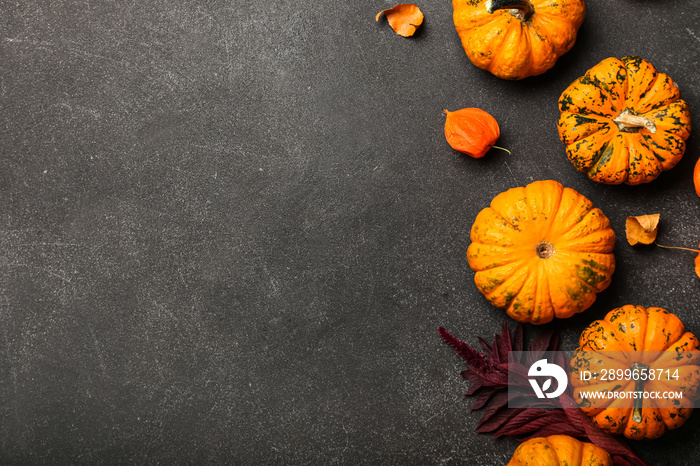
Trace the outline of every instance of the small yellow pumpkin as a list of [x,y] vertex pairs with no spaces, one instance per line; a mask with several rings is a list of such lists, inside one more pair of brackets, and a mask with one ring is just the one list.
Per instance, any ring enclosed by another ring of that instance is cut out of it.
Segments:
[[609,454],[601,448],[591,443],[583,442],[566,435],[552,435],[547,437],[538,437],[527,440],[519,445],[507,466],[555,466],[568,465],[591,466],[612,466],[613,462]]
[[473,64],[501,78],[514,80],[541,74],[551,68],[559,57],[571,49],[575,42],[578,30],[585,16],[585,5],[583,0],[453,0],[453,20],[465,52]]
[[560,117],[558,124],[559,135],[566,148],[567,155],[577,170],[587,174],[589,178],[599,183],[635,185],[652,181],[662,172],[673,168],[682,158],[691,129],[691,116],[687,103],[681,99],[678,87],[668,75],[659,72],[648,62],[638,57],[627,56],[621,59],[607,58],[592,68],[582,77],[573,82],[562,94],[559,100]]
[[564,187],[556,181],[547,180],[534,182],[524,187],[513,188],[496,196],[489,206],[478,214],[471,229],[471,241],[467,253],[468,262],[475,275],[475,284],[493,306],[504,309],[516,321],[543,324],[555,318],[567,318],[590,307],[596,298],[596,294],[609,286],[615,267],[614,254],[615,234],[607,217],[585,197],[572,189]]

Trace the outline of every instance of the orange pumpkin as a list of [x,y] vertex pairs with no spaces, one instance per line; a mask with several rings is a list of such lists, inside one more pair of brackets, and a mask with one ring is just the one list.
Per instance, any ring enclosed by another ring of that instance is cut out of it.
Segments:
[[519,445],[507,466],[552,466],[569,465],[592,466],[612,466],[613,462],[609,454],[604,450],[591,443],[583,442],[566,435],[553,435],[548,437],[541,437],[529,439]]
[[695,165],[694,169],[694,173],[693,177],[695,190],[697,195],[700,196],[700,158],[699,158]]
[[559,135],[566,147],[567,155],[577,170],[587,174],[589,178],[599,183],[612,184],[626,183],[632,185],[650,182],[658,177],[660,173],[674,167],[682,158],[691,129],[691,116],[687,103],[681,99],[678,87],[668,75],[657,72],[649,62],[638,57],[625,57],[621,59],[607,58],[592,68],[582,77],[573,82],[562,94],[559,100],[560,117],[558,124]]
[[571,49],[576,39],[577,32],[585,16],[585,5],[583,0],[552,1],[548,0],[453,0],[453,20],[465,52],[473,64],[501,78],[508,79],[520,79],[541,74],[551,68],[559,57]]
[[[581,408],[599,428],[613,434],[622,434],[631,439],[651,439],[660,437],[666,430],[680,427],[691,414],[700,383],[700,343],[695,335],[686,331],[683,323],[678,317],[662,308],[626,305],[608,313],[604,319],[593,322],[581,335],[578,348],[571,360],[571,382],[574,388],[574,397]],[[669,392],[683,391],[683,398],[659,401],[654,398],[640,395],[633,399],[634,392]],[[623,397],[589,400],[582,394],[592,392],[629,392]],[[622,377],[609,378],[609,370],[621,371]],[[630,377],[624,376],[624,370],[629,370]],[[632,378],[634,370],[637,374],[637,379]],[[585,376],[585,371],[593,375]]]
[[468,263],[475,274],[476,286],[494,306],[504,309],[516,321],[543,324],[555,318],[567,318],[590,307],[596,298],[596,294],[608,286],[615,268],[614,249],[615,235],[606,216],[585,197],[572,189],[563,187],[559,182],[549,180],[535,182],[523,187],[513,188],[495,197],[489,206],[478,214],[471,229],[471,242],[467,252]]

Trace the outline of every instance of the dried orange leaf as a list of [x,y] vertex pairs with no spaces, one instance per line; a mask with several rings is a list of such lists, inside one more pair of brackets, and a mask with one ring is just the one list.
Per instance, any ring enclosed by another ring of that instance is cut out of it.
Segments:
[[639,243],[646,244],[652,244],[656,239],[658,231],[658,226],[660,218],[660,214],[652,214],[633,217],[628,217],[626,220],[626,236],[629,244],[633,246]]
[[399,35],[405,37],[409,37],[413,35],[418,27],[423,23],[424,16],[420,9],[413,4],[398,4],[392,8],[380,11],[376,16],[377,22],[384,13],[393,30]]

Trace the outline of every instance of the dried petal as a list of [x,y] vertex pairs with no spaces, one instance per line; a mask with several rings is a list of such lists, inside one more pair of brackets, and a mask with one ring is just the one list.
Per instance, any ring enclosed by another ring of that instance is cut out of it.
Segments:
[[376,16],[377,22],[384,13],[388,22],[396,34],[405,37],[409,37],[413,35],[417,29],[423,22],[424,16],[420,9],[413,4],[398,4],[392,8],[380,11]]
[[652,244],[656,239],[658,232],[658,226],[660,218],[660,214],[652,214],[633,217],[628,217],[626,220],[626,234],[629,244],[633,246],[639,243],[644,244]]

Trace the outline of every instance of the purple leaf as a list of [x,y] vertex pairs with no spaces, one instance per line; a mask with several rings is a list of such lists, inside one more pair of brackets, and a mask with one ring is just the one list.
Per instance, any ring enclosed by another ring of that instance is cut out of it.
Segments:
[[498,391],[483,412],[480,420],[479,421],[478,425],[486,421],[491,417],[496,414],[496,412],[507,405],[508,401],[507,393],[502,391]]
[[553,415],[551,416],[546,415],[534,419],[518,427],[512,426],[512,420],[507,423],[509,424],[500,430],[506,435],[517,436],[538,431],[548,426],[555,425],[566,425],[577,431],[579,431],[568,424],[565,416],[559,417]]
[[478,352],[465,343],[459,340],[453,336],[443,328],[439,327],[439,333],[443,340],[452,346],[455,350],[464,360],[467,364],[482,367],[485,363],[486,360],[483,354]]
[[584,434],[591,442],[607,451],[611,456],[616,455],[623,457],[637,465],[646,465],[643,461],[633,453],[631,449],[624,443],[598,428],[588,416],[578,408],[572,410],[570,407],[575,405],[575,401],[567,395],[563,395],[560,398],[562,405],[569,408],[564,410],[567,417],[572,425],[582,430]]
[[564,423],[560,423],[556,424],[551,424],[530,433],[526,436],[520,440],[526,440],[531,438],[540,437],[546,437],[552,435],[568,435],[572,437],[580,437],[582,434],[582,432],[574,428],[570,424]]
[[528,349],[529,353],[527,355],[525,363],[528,367],[538,360],[543,358],[546,352],[552,345],[553,331],[550,330],[539,335],[533,340]]
[[529,382],[527,382],[528,376],[528,368],[518,363],[512,363],[507,366],[507,370],[509,373],[509,377],[512,382],[516,382],[519,386],[523,381],[522,385],[530,386]]
[[486,341],[486,340],[481,337],[477,337],[483,350],[486,357],[493,358],[493,349]]
[[494,436],[510,435],[509,433],[510,429],[517,428],[535,419],[541,418],[544,414],[544,412],[540,410],[530,409],[525,409],[510,419],[507,426],[503,426],[502,428],[495,432]]
[[484,390],[481,390],[472,403],[471,410],[476,410],[480,409],[486,405],[486,404],[491,398],[497,390],[494,388],[484,388]]
[[537,336],[532,342],[529,347],[529,351],[534,352],[545,352],[550,346],[552,338],[554,334],[552,330],[550,330],[542,333]]
[[[483,381],[482,383],[480,379],[479,381],[475,382],[472,383],[465,395],[465,396],[469,396],[474,395],[477,391],[483,387]],[[463,371],[466,372],[468,371]]]
[[476,431],[480,433],[486,433],[495,431],[499,429],[503,426],[513,417],[523,410],[525,408],[510,408],[504,407],[489,417],[488,420],[481,419],[477,425]]
[[510,332],[507,320],[504,320],[502,327],[501,334],[496,336],[494,346],[498,348],[499,359],[501,363],[508,363],[508,353],[513,350],[512,345]]
[[523,350],[523,325],[520,323],[518,323],[513,333],[512,340],[512,351],[519,352]]
[[461,373],[463,377],[473,383],[478,383],[484,386],[493,388],[497,387],[501,388],[507,384],[507,380],[506,382],[501,381],[501,379],[496,379],[496,375],[487,376],[477,369],[471,367]]
[[[482,416],[477,425],[476,431],[482,433],[491,432],[495,437],[510,435],[528,438],[558,434],[568,435],[590,441],[609,452],[616,464],[627,466],[642,466],[646,465],[624,442],[615,438],[598,428],[587,415],[580,410],[571,395],[570,389],[557,399],[558,409],[543,410],[540,406],[550,407],[553,399],[544,404],[528,392],[518,396],[518,400],[527,400],[529,408],[508,408],[508,387],[529,387],[527,367],[550,351],[559,351],[559,336],[551,332],[544,332],[534,339],[528,349],[533,354],[524,361],[507,361],[508,352],[520,351],[525,347],[523,326],[518,323],[512,336],[505,321],[500,335],[495,336],[493,345],[489,346],[483,339],[478,338],[486,354],[482,354],[450,334],[444,328],[438,327],[441,338],[453,347],[458,355],[468,364],[468,368],[460,373],[472,383],[466,396],[476,396],[471,410],[482,409]],[[568,358],[563,354],[553,360],[564,368],[569,366]]]
[[[467,370],[472,374],[478,376],[484,383],[484,385],[495,386],[501,386],[499,387],[507,386],[508,380],[507,372],[494,370],[487,372],[475,367],[471,367]],[[472,380],[470,375],[470,380]]]

